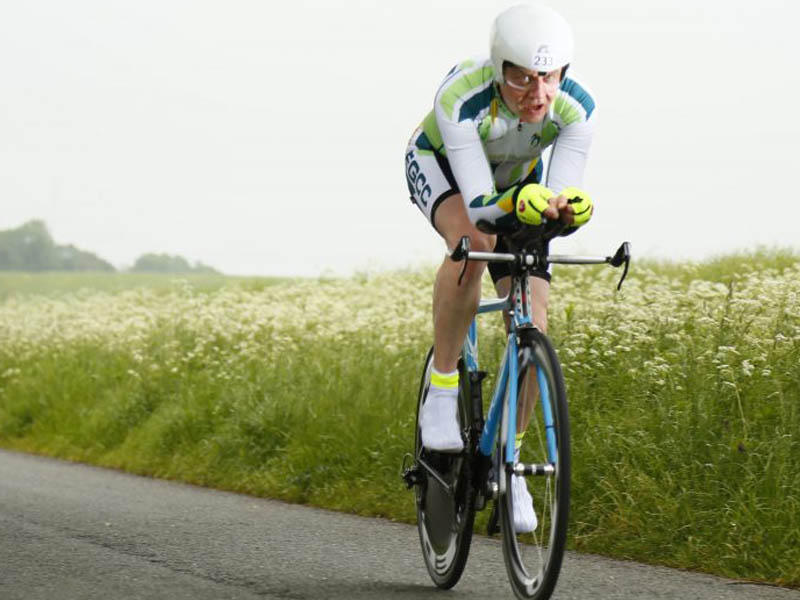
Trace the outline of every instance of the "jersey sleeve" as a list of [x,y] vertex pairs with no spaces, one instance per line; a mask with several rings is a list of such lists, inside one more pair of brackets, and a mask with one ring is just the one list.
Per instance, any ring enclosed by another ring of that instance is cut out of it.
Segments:
[[593,116],[589,121],[575,123],[564,128],[555,140],[551,151],[546,178],[546,186],[557,193],[569,186],[582,187],[584,170],[595,129],[596,116]]
[[[494,176],[484,148],[479,129],[482,119],[488,115],[495,91],[491,63],[475,63],[467,61],[452,71],[437,92],[433,111],[437,131],[435,137],[441,136],[442,147],[465,205],[468,219],[481,230],[493,232],[510,231],[519,226],[514,207],[518,185],[497,194]],[[544,180],[545,185],[557,193],[569,186],[581,186],[586,162],[594,133],[596,117],[593,96],[585,87],[572,78],[565,78],[553,102],[552,116],[544,128],[551,133],[553,143]]]
[[494,189],[494,183],[492,173],[476,127],[471,121],[453,122],[443,115],[441,110],[437,106],[436,115],[446,152],[446,155],[459,189],[468,208],[471,200],[492,193]]
[[584,171],[590,147],[593,139],[597,118],[596,106],[592,95],[585,87],[572,79],[567,79],[562,86],[559,96],[555,101],[555,118],[561,128],[552,146],[544,185],[557,193],[569,186],[582,187]]

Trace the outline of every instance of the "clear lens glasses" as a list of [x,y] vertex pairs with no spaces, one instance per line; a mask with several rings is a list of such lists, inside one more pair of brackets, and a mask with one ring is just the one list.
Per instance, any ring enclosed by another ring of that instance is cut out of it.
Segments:
[[529,72],[515,66],[510,66],[505,69],[504,76],[504,80],[511,88],[522,91],[527,91],[532,89],[537,81],[542,85],[549,87],[556,87],[560,81],[560,69],[546,73],[536,72]]

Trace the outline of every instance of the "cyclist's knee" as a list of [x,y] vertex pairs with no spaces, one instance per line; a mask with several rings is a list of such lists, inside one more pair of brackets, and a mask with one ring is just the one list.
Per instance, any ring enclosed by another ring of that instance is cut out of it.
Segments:
[[[445,238],[448,249],[451,250],[459,245],[461,238],[465,236],[469,238],[470,251],[479,252],[492,252],[496,244],[496,235],[483,233],[476,229],[467,231],[461,230],[457,230]],[[480,264],[485,265],[485,262]]]
[[[465,266],[463,262],[453,263],[451,271],[454,277],[461,279],[461,285],[465,287],[469,287],[473,284],[478,285],[486,268],[486,263],[477,261],[468,261]],[[447,257],[445,261],[451,261]]]
[[[490,252],[494,249],[496,241],[496,236],[482,233],[478,233],[470,236],[470,250],[477,252]],[[480,280],[487,267],[487,263],[480,261],[469,261],[467,267],[465,274],[465,278],[472,280]]]
[[496,235],[486,234],[481,232],[481,233],[474,233],[468,237],[470,237],[470,250],[480,252],[491,252],[494,250],[496,243]]
[[[480,261],[468,261],[465,269],[463,263],[453,263],[458,271],[460,277],[463,269],[462,285],[473,283],[481,279],[484,271],[487,267],[487,263]],[[464,234],[470,238],[470,250],[478,252],[490,252],[494,249],[496,242],[496,236],[474,230]],[[462,236],[454,236],[455,240],[451,247],[455,246]]]

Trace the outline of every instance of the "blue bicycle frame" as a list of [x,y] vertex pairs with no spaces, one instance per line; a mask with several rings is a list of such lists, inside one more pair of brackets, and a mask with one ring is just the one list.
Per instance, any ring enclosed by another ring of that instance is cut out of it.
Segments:
[[[515,446],[517,413],[518,369],[518,353],[517,334],[520,329],[533,327],[530,312],[530,293],[527,275],[513,276],[512,291],[508,297],[481,301],[477,314],[498,311],[505,311],[511,314],[511,325],[488,413],[479,443],[480,452],[485,456],[491,456],[499,430],[504,397],[508,399],[508,413],[505,452],[505,463],[513,466]],[[542,369],[536,366],[546,435],[548,456],[550,463],[555,465],[557,458],[557,452],[554,421],[546,377]],[[478,371],[478,344],[477,321],[473,319],[464,344],[463,353],[468,371]]]

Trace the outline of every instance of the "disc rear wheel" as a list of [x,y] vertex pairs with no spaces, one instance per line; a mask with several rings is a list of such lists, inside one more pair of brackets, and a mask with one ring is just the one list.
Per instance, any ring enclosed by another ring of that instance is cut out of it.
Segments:
[[[458,455],[427,451],[422,446],[419,422],[419,415],[427,394],[432,366],[432,348],[426,360],[419,391],[415,437],[415,459],[418,467],[419,481],[415,488],[417,511],[417,523],[423,556],[430,576],[437,586],[446,589],[455,585],[462,575],[469,553],[475,513],[475,491],[472,484],[472,469],[466,450]],[[459,418],[466,441],[469,442],[468,414],[469,382],[463,363],[459,360]],[[471,448],[468,442],[465,447]]]

